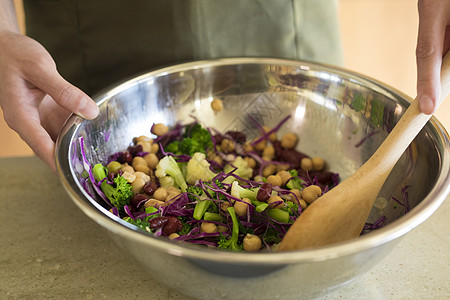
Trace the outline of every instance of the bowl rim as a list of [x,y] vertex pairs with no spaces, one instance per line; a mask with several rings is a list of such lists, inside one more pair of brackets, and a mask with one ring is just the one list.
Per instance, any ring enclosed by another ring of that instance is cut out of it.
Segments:
[[[442,158],[442,168],[436,184],[423,201],[401,218],[377,230],[348,241],[315,248],[284,252],[266,253],[236,253],[203,248],[191,247],[181,243],[153,237],[110,213],[87,194],[75,178],[70,166],[69,151],[77,130],[83,121],[81,117],[72,114],[67,120],[56,142],[55,157],[58,176],[63,187],[74,202],[84,213],[103,227],[112,232],[126,238],[172,255],[198,260],[209,261],[226,261],[233,264],[259,264],[263,263],[268,265],[323,261],[345,256],[379,247],[402,236],[422,223],[436,211],[450,192],[450,139],[446,129],[433,115],[427,125],[435,129],[446,154]],[[371,77],[341,67],[301,60],[252,57],[236,57],[194,61],[174,65],[142,73],[114,85],[97,94],[93,99],[100,105],[116,94],[151,77],[157,77],[176,72],[180,72],[197,68],[202,68],[241,64],[285,65],[336,73],[361,83],[370,84],[371,88],[376,87],[410,103],[412,99],[396,89]]]

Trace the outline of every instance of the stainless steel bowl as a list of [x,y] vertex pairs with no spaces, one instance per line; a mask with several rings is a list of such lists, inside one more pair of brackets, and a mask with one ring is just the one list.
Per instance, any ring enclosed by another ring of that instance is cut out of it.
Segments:
[[[151,124],[160,122],[173,126],[177,121],[188,122],[194,116],[204,125],[223,130],[243,130],[251,137],[256,135],[255,126],[248,119],[249,114],[264,125],[274,126],[287,115],[292,116],[281,131],[296,131],[300,137],[298,149],[310,155],[322,156],[327,160],[329,169],[339,173],[343,180],[350,175],[377,149],[409,104],[408,97],[385,85],[364,76],[334,67],[290,60],[254,58],[234,58],[187,63],[153,71],[124,82],[95,97],[100,109],[99,118],[88,122],[75,115],[69,118],[58,139],[56,156],[59,176],[64,187],[75,203],[90,217],[103,226],[118,245],[148,271],[153,278],[186,295],[201,299],[284,299],[317,296],[348,282],[375,266],[392,248],[400,237],[424,221],[438,208],[449,192],[450,168],[449,137],[442,125],[433,117],[401,158],[381,191],[368,221],[373,222],[383,215],[387,216],[387,226],[353,240],[321,248],[285,253],[226,253],[211,249],[180,244],[146,234],[111,214],[101,205],[101,201],[84,190],[82,183],[82,157],[79,144],[79,136],[84,138],[86,158],[92,164],[105,161],[110,154],[126,149],[134,136],[149,135]],[[391,198],[402,200],[402,190],[406,185],[409,198],[409,212]],[[223,99],[224,110],[214,114],[210,105],[213,98]]]

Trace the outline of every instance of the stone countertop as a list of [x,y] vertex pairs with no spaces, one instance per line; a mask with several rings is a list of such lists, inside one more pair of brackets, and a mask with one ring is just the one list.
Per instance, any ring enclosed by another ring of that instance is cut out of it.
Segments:
[[[38,159],[34,157],[0,159],[3,168],[0,174],[0,202],[3,206],[0,210],[0,299],[165,299],[170,300],[187,298],[156,282],[135,263],[127,259],[110,240],[103,229],[79,210],[67,195],[60,184],[58,178]],[[361,277],[321,298],[322,299],[450,299],[450,202],[448,198],[441,207],[425,222],[403,237],[394,250],[373,269]]]

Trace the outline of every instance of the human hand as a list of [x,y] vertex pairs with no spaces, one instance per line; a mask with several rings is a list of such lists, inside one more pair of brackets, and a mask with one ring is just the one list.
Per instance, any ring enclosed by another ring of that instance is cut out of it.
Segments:
[[7,31],[0,31],[0,106],[2,107],[5,120],[9,127],[16,131],[35,153],[39,157],[55,172],[56,168],[54,158],[55,142],[59,132],[68,116],[73,113],[89,119],[95,118],[98,114],[98,108],[94,101],[79,89],[69,83],[58,74],[54,60],[44,47],[34,40],[21,34]]
[[418,0],[419,22],[419,30],[416,50],[417,68],[417,95],[419,102],[420,110],[426,114],[432,114],[435,110],[437,106],[441,91],[440,86],[440,73],[443,56],[446,54],[450,47],[450,1],[446,0],[442,1],[428,0]]

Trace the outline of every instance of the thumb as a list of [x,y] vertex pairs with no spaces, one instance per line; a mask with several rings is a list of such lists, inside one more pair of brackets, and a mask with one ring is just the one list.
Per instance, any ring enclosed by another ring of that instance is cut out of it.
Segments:
[[41,76],[34,76],[33,84],[45,93],[52,97],[54,101],[67,110],[87,119],[94,119],[99,114],[99,109],[95,102],[86,94],[81,90],[68,82],[54,69],[53,71],[39,74]]
[[446,33],[447,16],[444,12],[445,10],[438,7],[431,2],[419,1],[418,10],[419,8],[419,20],[418,37],[416,49],[417,73],[417,97],[419,101],[419,106],[421,111],[426,114],[432,114],[437,106],[437,102],[440,97],[440,73],[442,61],[444,44],[444,40]]

